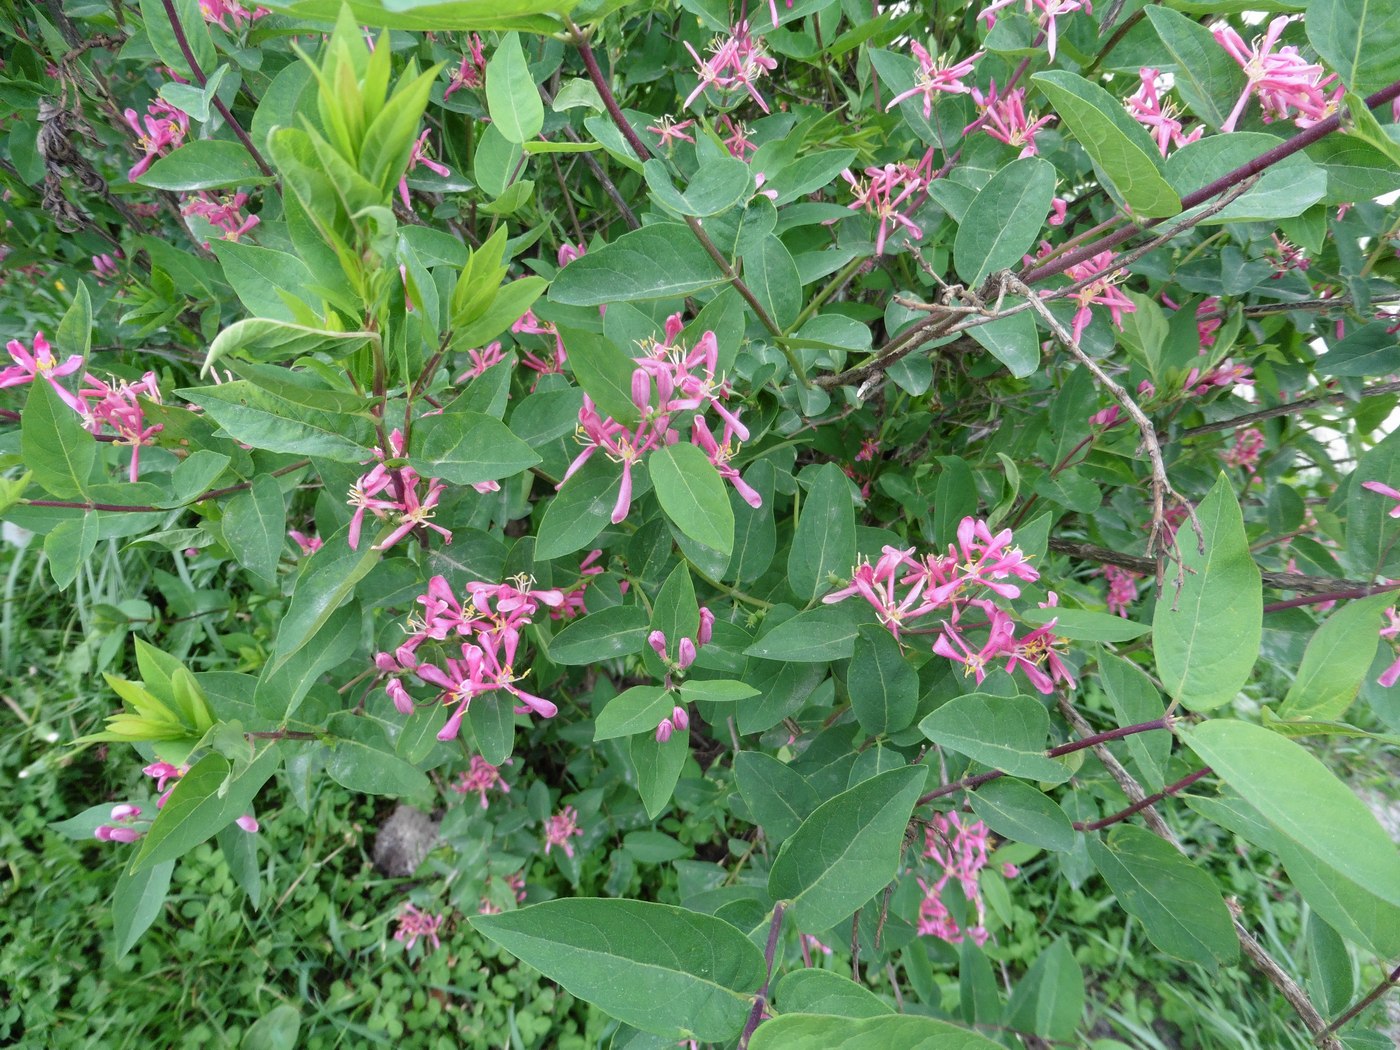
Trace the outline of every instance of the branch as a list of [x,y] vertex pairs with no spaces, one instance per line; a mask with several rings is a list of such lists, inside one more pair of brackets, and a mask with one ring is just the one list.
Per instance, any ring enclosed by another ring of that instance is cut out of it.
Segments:
[[[1323,404],[1340,404],[1354,400],[1348,393],[1338,392],[1298,400],[1215,422],[1192,427],[1182,431],[1179,437],[1184,438],[1233,429],[1276,417],[1295,414],[1301,409]],[[1400,392],[1400,381],[1390,381],[1363,390],[1359,396],[1361,399]]]
[[[1261,570],[1264,585],[1279,590],[1288,590],[1314,596],[1313,601],[1336,600],[1359,597],[1400,588],[1400,583],[1388,584],[1375,584],[1338,578],[1320,577],[1302,573]],[[1152,572],[1156,562],[1151,558],[1127,554],[1091,544],[1055,539],[1049,541],[1049,549],[1078,559],[1113,565],[1146,575]]]
[[[207,79],[194,54],[182,25],[173,0],[161,0],[166,15],[181,52],[193,75],[201,88],[207,86]],[[265,176],[275,179],[275,173],[265,160],[248,134],[222,101],[215,97],[210,101]]]
[[1201,768],[1150,796],[1146,796],[1117,813],[1099,820],[1088,822],[1072,822],[1075,830],[1087,832],[1096,831],[1124,820],[1158,802],[1185,789],[1204,777],[1212,774],[1213,770],[1208,766]]
[[1330,1038],[1332,1034],[1355,1017],[1371,1004],[1382,996],[1392,987],[1400,982],[1400,966],[1393,970],[1364,997],[1341,1014],[1318,1035],[1316,1044],[1322,1047],[1324,1037]]
[[1166,559],[1170,558],[1178,563],[1177,585],[1179,590],[1184,580],[1185,568],[1178,551],[1174,531],[1168,526],[1165,516],[1165,502],[1169,496],[1175,504],[1185,508],[1197,537],[1201,552],[1204,553],[1204,535],[1193,506],[1173,488],[1168,478],[1155,428],[1127,391],[1104,371],[1102,367],[1079,346],[1078,342],[1050,312],[1039,296],[1013,275],[1006,273],[1003,286],[1024,296],[1058,340],[1098,381],[1124,408],[1137,425],[1151,465],[1152,519],[1147,546],[1148,555],[1158,555],[1156,574],[1158,591],[1162,585]]
[[784,902],[778,902],[774,907],[765,952],[766,974],[764,984],[756,996],[753,1006],[738,1044],[739,1050],[746,1050],[752,1035],[760,1023],[766,1008],[768,991],[773,971],[777,941],[785,908]]

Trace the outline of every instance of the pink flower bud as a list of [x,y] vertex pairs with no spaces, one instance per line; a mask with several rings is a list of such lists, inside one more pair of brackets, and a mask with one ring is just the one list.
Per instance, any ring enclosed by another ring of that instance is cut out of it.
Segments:
[[383,672],[392,673],[400,670],[399,664],[392,654],[385,652],[377,652],[374,657],[374,663],[377,669]]
[[676,728],[683,730],[689,729],[689,720],[688,713],[685,707],[681,706],[675,706],[671,718]]
[[683,331],[684,325],[682,318],[682,314],[678,312],[668,317],[664,323],[665,339],[665,345],[671,345],[674,341]]
[[257,820],[250,814],[246,814],[237,818],[235,822],[239,828],[246,832],[251,834],[259,831],[259,825]]
[[111,814],[111,819],[118,821],[124,821],[140,815],[141,809],[140,807],[128,804],[120,804],[113,807]]
[[666,649],[667,641],[663,632],[659,630],[653,630],[648,636],[648,643],[662,660],[666,659]]
[[395,678],[390,680],[386,685],[386,691],[398,712],[404,715],[411,715],[415,709],[413,698],[408,694],[400,679]]
[[656,731],[656,739],[658,743],[666,743],[670,738],[673,732],[674,727],[670,719],[663,719],[659,724]]
[[707,607],[701,607],[699,611],[700,625],[697,634],[698,645],[702,647],[711,641],[713,625],[715,621],[715,617],[712,611]]
[[678,652],[677,665],[682,670],[686,669],[694,662],[696,655],[696,647],[694,642],[689,638],[682,638],[678,645]]

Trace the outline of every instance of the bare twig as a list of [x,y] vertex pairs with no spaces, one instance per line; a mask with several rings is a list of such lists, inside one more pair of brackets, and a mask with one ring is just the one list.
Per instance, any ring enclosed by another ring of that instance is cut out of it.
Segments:
[[[1189,428],[1181,432],[1180,437],[1184,438],[1234,429],[1269,419],[1298,413],[1302,409],[1325,404],[1342,404],[1352,400],[1352,396],[1342,391],[1302,399],[1230,418]],[[1361,399],[1400,392],[1400,381],[1389,381],[1366,389],[1359,394]]]

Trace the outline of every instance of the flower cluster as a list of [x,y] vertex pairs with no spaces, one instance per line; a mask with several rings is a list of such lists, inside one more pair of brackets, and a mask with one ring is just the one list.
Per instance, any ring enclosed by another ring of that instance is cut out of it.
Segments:
[[560,812],[547,819],[545,829],[546,835],[545,854],[549,853],[552,847],[557,846],[561,847],[567,856],[572,858],[574,854],[573,846],[569,839],[576,836],[582,836],[583,832],[577,825],[577,810],[571,805],[566,805]]
[[[209,24],[216,24],[228,32],[240,31],[245,24],[249,24],[271,13],[268,9],[258,6],[250,10],[242,6],[235,0],[199,0],[199,5],[205,21]],[[232,19],[232,27],[225,21],[226,17]]]
[[1168,155],[1169,147],[1178,148],[1199,140],[1204,132],[1204,125],[1199,126],[1188,135],[1183,135],[1183,126],[1178,117],[1179,110],[1170,100],[1164,101],[1159,96],[1159,70],[1145,67],[1139,70],[1141,84],[1137,92],[1124,101],[1129,114],[1148,129],[1164,158]]
[[[955,811],[946,814],[933,814],[925,831],[924,858],[932,862],[939,872],[932,882],[920,876],[918,880],[925,894],[919,910],[918,934],[933,936],[953,944],[961,944],[965,936],[981,947],[989,937],[985,927],[985,908],[978,876],[988,862],[990,831],[980,820],[966,821]],[[975,924],[962,929],[942,901],[942,892],[949,882],[957,882],[975,913]],[[1019,873],[1014,865],[1003,866],[1003,874],[1010,879]]]
[[743,88],[766,114],[770,109],[755,86],[755,81],[777,67],[776,60],[768,56],[761,41],[751,36],[748,21],[740,21],[732,29],[728,38],[716,36],[709,48],[711,56],[704,60],[687,41],[684,45],[697,63],[698,84],[682,105],[687,109],[707,88],[714,87],[725,94]]
[[762,498],[743,479],[730,462],[739,449],[736,441],[748,440],[749,432],[736,413],[723,403],[734,393],[726,380],[718,376],[718,343],[713,331],[704,332],[693,348],[688,351],[675,343],[683,328],[680,313],[666,319],[663,339],[644,347],[644,355],[637,359],[631,380],[632,402],[640,414],[637,423],[629,425],[601,413],[585,393],[576,434],[585,448],[571,463],[560,482],[560,488],[599,450],[623,467],[621,488],[610,519],[616,525],[624,520],[630,508],[633,487],[632,468],[650,450],[675,444],[681,439],[673,424],[676,413],[704,412],[712,407],[724,425],[718,439],[702,413],[693,415],[691,441],[703,451],[717,470],[751,506],[759,506]]
[[[684,637],[677,642],[674,658],[670,654],[670,642],[664,632],[654,629],[646,639],[653,650],[666,666],[664,686],[668,691],[675,688],[673,675],[682,674],[694,663],[698,650],[710,642],[715,618],[713,613],[708,607],[700,607],[699,612],[699,625],[695,639]],[[660,721],[656,731],[656,740],[660,743],[667,742],[675,730],[686,730],[689,726],[689,714],[684,706],[675,705],[671,714]]]
[[932,149],[917,166],[904,163],[868,167],[864,170],[865,178],[858,180],[848,168],[841,175],[851,185],[854,195],[848,209],[868,211],[880,221],[875,243],[875,255],[882,255],[893,224],[895,232],[902,226],[914,240],[922,240],[924,230],[900,209],[908,207],[912,211],[911,197],[927,189],[931,179]]
[[990,136],[1006,144],[1020,149],[1019,157],[1023,158],[1039,154],[1034,137],[1035,133],[1057,118],[1053,115],[1038,118],[1034,112],[1027,113],[1025,106],[1025,88],[1016,88],[1003,95],[999,94],[996,83],[993,79],[985,96],[979,89],[972,89],[971,96],[980,113],[978,119],[964,129],[964,134],[979,126]]
[[[1076,284],[1084,284],[1069,297],[1079,304],[1072,320],[1071,337],[1077,342],[1092,319],[1091,305],[1101,305],[1109,308],[1113,324],[1121,329],[1123,314],[1136,312],[1135,304],[1115,285],[1123,273],[1113,265],[1114,256],[1111,251],[1105,251],[1067,268],[1066,275]],[[1054,249],[1046,242],[1042,242],[1040,258]]]
[[[488,791],[497,790],[504,794],[510,793],[510,787],[500,775],[499,767],[491,764],[479,755],[472,755],[469,770],[461,773],[457,782],[452,785],[452,790],[459,794],[473,794],[479,794],[481,809],[489,808]],[[511,760],[507,759],[505,764],[510,764]]]
[[1258,97],[1265,122],[1293,117],[1298,127],[1308,127],[1334,113],[1344,90],[1339,86],[1329,94],[1327,89],[1336,78],[1335,74],[1326,77],[1321,66],[1305,60],[1294,45],[1277,47],[1281,35],[1292,18],[1286,15],[1273,18],[1265,33],[1247,46],[1237,31],[1227,26],[1214,31],[1214,36],[1223,49],[1242,67],[1248,82],[1221,129],[1225,133],[1233,131],[1251,94]]
[[146,172],[156,159],[179,146],[189,131],[189,117],[162,99],[158,99],[148,105],[146,114],[140,115],[133,109],[128,108],[124,112],[125,120],[137,137],[138,144],[144,152],[144,156],[128,170],[128,181],[134,181]]
[[1105,564],[1102,569],[1102,574],[1108,585],[1106,604],[1108,612],[1126,618],[1128,615],[1128,607],[1137,600],[1137,581],[1142,578],[1141,574],[1110,564]]
[[984,54],[980,51],[963,60],[952,62],[945,54],[935,58],[916,41],[911,41],[910,47],[921,66],[915,76],[914,86],[892,99],[886,107],[887,112],[903,101],[916,95],[923,94],[923,110],[925,118],[930,117],[935,96],[940,93],[957,94],[970,94],[973,90],[963,83],[962,78],[971,75],[975,61]]
[[[95,829],[94,837],[102,841],[132,843],[143,837],[149,829],[154,820],[141,818],[142,807],[130,804],[117,804],[111,811],[110,818],[113,823],[100,825]],[[179,780],[190,769],[188,765],[177,766],[158,760],[143,768],[142,772],[156,781],[155,789],[159,793],[156,804],[157,811],[164,807]],[[237,818],[235,824],[246,833],[256,833],[260,826],[253,815],[246,814]]]
[[[197,215],[222,232],[222,240],[236,241],[258,225],[261,219],[256,215],[245,215],[243,210],[248,200],[248,193],[238,192],[231,195],[201,191],[184,198],[180,212],[186,216]],[[204,247],[209,247],[206,241]]]
[[159,403],[160,397],[155,374],[149,371],[136,383],[118,380],[109,383],[87,372],[82,374],[82,385],[76,394],[59,382],[59,377],[73,374],[83,365],[82,355],[71,355],[60,364],[54,356],[52,347],[40,330],[28,348],[19,340],[10,340],[5,346],[14,364],[0,370],[0,388],[29,384],[39,378],[45,379],[61,400],[81,416],[87,429],[95,435],[109,429],[119,443],[133,446],[128,477],[133,482],[138,479],[140,447],[149,443],[162,428],[160,424],[147,426],[140,397]]
[[379,462],[352,485],[347,502],[354,508],[347,539],[352,550],[357,549],[366,510],[381,519],[395,514],[397,518],[397,526],[384,540],[374,546],[375,550],[386,550],[421,525],[436,530],[450,544],[453,536],[449,530],[432,522],[434,511],[444,489],[443,483],[437,479],[427,479],[426,492],[420,496],[418,490],[419,482],[425,479],[407,465],[390,468],[386,459],[401,460],[405,454],[402,432],[396,429],[389,436],[390,458],[378,447],[374,450]]
[[483,43],[479,35],[472,33],[468,53],[462,56],[458,68],[452,75],[451,80],[443,94],[444,101],[453,93],[464,88],[473,89],[484,86],[487,62],[484,56]]
[[1259,460],[1266,443],[1265,435],[1256,428],[1247,428],[1236,434],[1234,444],[1222,453],[1221,457],[1225,465],[1245,469],[1250,476],[1256,473]]
[[562,338],[553,322],[541,322],[532,311],[527,309],[522,316],[511,325],[510,331],[514,334],[529,334],[546,336],[553,339],[555,345],[553,354],[547,358],[542,358],[524,347],[520,347],[521,359],[524,365],[542,375],[563,373],[563,365],[568,360]]
[[1227,358],[1218,365],[1204,373],[1197,368],[1192,368],[1185,377],[1184,386],[1186,394],[1194,396],[1202,396],[1215,388],[1228,388],[1238,385],[1253,385],[1252,366],[1242,363],[1236,363]]
[[405,950],[412,950],[420,937],[429,942],[434,950],[440,948],[439,930],[446,917],[441,913],[436,914],[420,910],[411,903],[404,903],[403,910],[397,920],[397,928],[393,939],[405,943]]
[[[394,652],[378,652],[374,665],[388,676],[386,692],[400,713],[411,714],[416,704],[403,685],[403,676],[410,674],[439,689],[439,702],[454,709],[437,738],[444,741],[455,739],[473,698],[499,689],[518,701],[515,713],[533,712],[548,719],[557,713],[556,705],[522,690],[515,683],[528,672],[516,672],[514,666],[523,631],[541,605],[552,608],[563,604],[565,596],[558,590],[531,590],[532,579],[520,577],[497,585],[476,581],[465,584],[466,598],[460,601],[445,577],[435,576],[417,600],[424,611],[409,621],[410,635]],[[460,657],[444,657],[439,664],[419,658],[419,649],[428,641],[447,642],[449,638],[459,647]],[[484,776],[474,762],[473,770]]]
[[[876,611],[879,620],[898,640],[915,622],[934,615],[941,617],[932,651],[961,665],[981,683],[988,665],[1005,657],[1008,674],[1020,669],[1038,691],[1049,695],[1059,680],[1073,688],[1076,679],[1055,648],[1060,642],[1053,634],[1055,619],[1018,638],[1014,621],[986,593],[1011,600],[1020,596],[1020,588],[1013,580],[1034,582],[1040,573],[1027,562],[1008,528],[993,535],[984,522],[967,516],[957,528],[957,546],[949,545],[946,555],[931,554],[915,559],[913,548],[902,550],[887,545],[877,562],[857,565],[850,585],[822,598],[827,605],[860,594]],[[969,630],[987,628],[986,640],[980,645],[968,639]],[[978,609],[984,618],[974,622],[966,617],[970,609]]]

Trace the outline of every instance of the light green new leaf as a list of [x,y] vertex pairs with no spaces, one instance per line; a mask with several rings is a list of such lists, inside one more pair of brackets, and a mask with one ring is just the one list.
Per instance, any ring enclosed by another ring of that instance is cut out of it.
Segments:
[[614,302],[680,298],[723,283],[725,278],[711,258],[685,225],[674,223],[656,223],[628,233],[572,262],[560,272],[551,285],[549,299],[565,305],[594,306]]
[[1179,544],[1185,577],[1179,593],[1165,592],[1155,607],[1153,624],[1154,644],[1160,677],[1169,694],[1191,710],[1207,710],[1231,701],[1247,680],[1260,650],[1263,608],[1261,574],[1250,554],[1241,512],[1228,478],[1223,474],[1196,511],[1204,536],[1204,556],[1189,527],[1180,535]]
[[1004,697],[974,693],[948,701],[923,719],[918,728],[932,741],[1009,775],[1031,780],[1061,783],[1069,778],[1070,772],[1066,765],[1045,755],[1050,719],[1043,704],[1028,696]]
[[1160,153],[1145,130],[1126,113],[1121,102],[1101,87],[1067,71],[1057,70],[1035,74],[1031,79],[1045,94],[1063,121],[1089,154],[1100,177],[1113,187],[1136,216],[1143,217],[1169,217],[1181,211],[1180,197],[1162,176]]
[[855,566],[855,517],[849,481],[835,463],[827,463],[803,473],[813,475],[811,485],[804,500],[788,561],[788,579],[795,593],[803,599],[810,599],[831,589],[832,578],[847,579]]
[[814,934],[827,931],[867,902],[896,876],[900,862],[905,830],[926,779],[927,767],[911,766],[888,771],[863,782],[821,804],[783,845],[771,868],[767,889],[772,898],[791,901],[791,914],[798,929]]
[[1314,859],[1391,905],[1400,905],[1400,852],[1370,810],[1318,759],[1300,745],[1262,727],[1245,722],[1217,719],[1178,731],[1186,744],[1279,832]]
[[732,552],[734,537],[734,516],[723,482],[717,470],[700,448],[687,442],[653,450],[647,461],[657,497],[665,514],[682,533],[699,543],[727,556]]
[[1324,721],[1341,718],[1356,697],[1375,657],[1383,610],[1396,602],[1395,594],[1379,594],[1348,602],[1318,629],[1307,646],[1297,675],[1277,713],[1282,720],[1309,719]]
[[853,1018],[791,1012],[764,1022],[756,1031],[749,1045],[751,1050],[918,1050],[1000,1050],[998,1044],[980,1035],[947,1022],[917,1015],[900,1015],[885,1017]]
[[762,953],[742,932],[724,920],[672,906],[635,900],[571,898],[549,901],[507,913],[471,918],[473,928],[575,995],[631,1026],[674,1040],[685,1038],[721,1042],[735,1037],[743,1027],[766,971]]
[[1088,837],[1090,857],[1126,912],[1141,920],[1149,940],[1162,952],[1216,972],[1220,965],[1232,965],[1239,957],[1239,944],[1228,909],[1213,878],[1160,837],[1142,828],[1122,823],[1101,840],[1097,835]]
[[954,245],[954,262],[959,276],[968,287],[976,289],[992,273],[1018,264],[1035,242],[1047,219],[1055,191],[1056,174],[1053,165],[1038,157],[1026,157],[1011,162],[994,174],[970,205],[958,227]]
[[1330,68],[1338,73],[1347,88],[1355,93],[1366,94],[1379,90],[1395,80],[1400,66],[1400,9],[1388,0],[1310,0],[1304,20],[1309,41]]
[[531,74],[517,33],[506,34],[497,45],[487,65],[486,76],[486,94],[488,111],[494,124],[511,143],[524,144],[539,134],[543,126],[544,114],[543,104]]

